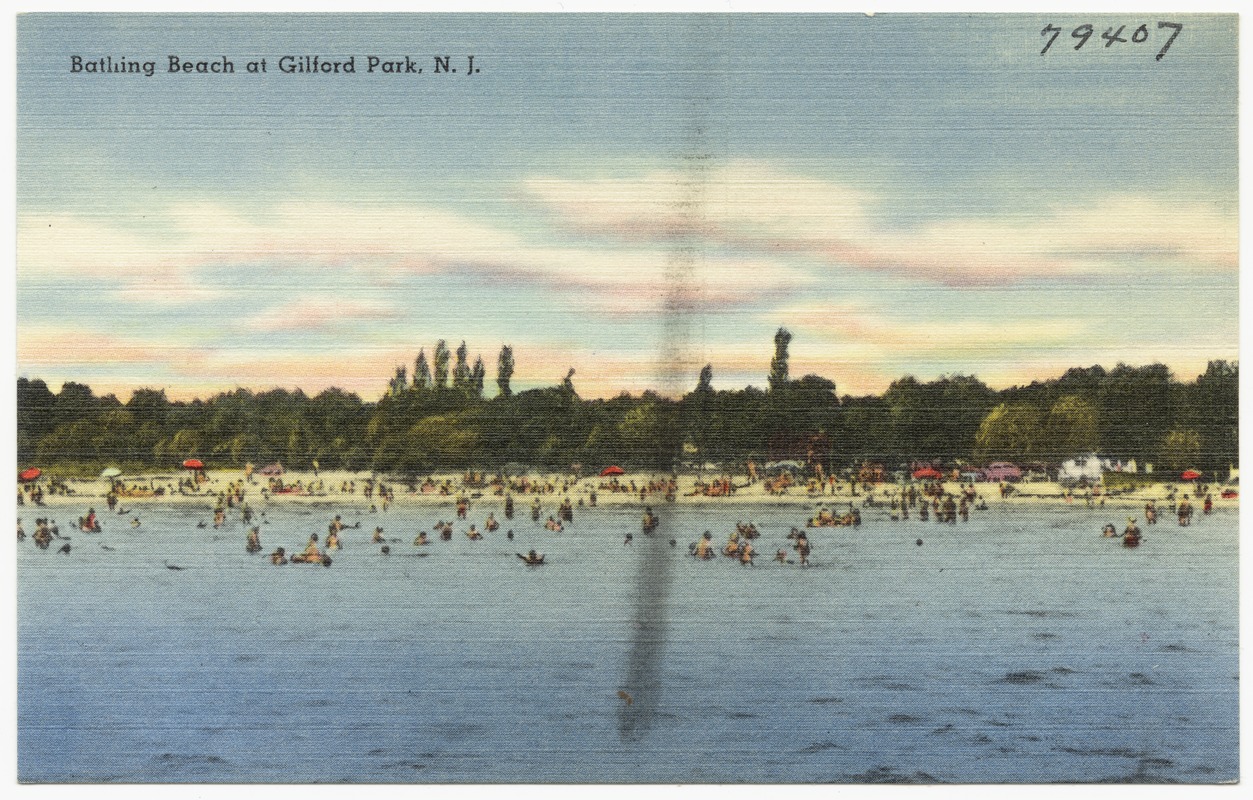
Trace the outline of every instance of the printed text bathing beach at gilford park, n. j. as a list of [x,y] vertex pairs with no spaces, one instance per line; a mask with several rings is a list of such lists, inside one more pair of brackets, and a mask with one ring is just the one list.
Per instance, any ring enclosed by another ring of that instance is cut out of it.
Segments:
[[366,55],[362,56],[285,55],[277,57],[259,57],[235,60],[224,55],[206,59],[168,55],[161,59],[140,60],[109,55],[90,57],[76,54],[70,56],[69,73],[81,75],[139,75],[150,78],[157,74],[178,75],[198,74],[207,75],[264,74],[301,75],[454,75],[475,75],[481,71],[473,55],[464,56],[436,55],[427,57]]

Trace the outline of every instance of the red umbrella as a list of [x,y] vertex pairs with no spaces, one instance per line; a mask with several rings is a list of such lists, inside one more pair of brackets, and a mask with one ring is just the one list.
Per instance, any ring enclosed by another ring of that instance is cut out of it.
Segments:
[[614,465],[605,468],[600,472],[600,476],[613,476],[625,474],[625,470],[618,466]]
[[204,463],[198,459],[187,459],[182,464],[183,467],[189,469],[204,469]]
[[18,474],[19,480],[23,482],[28,482],[37,479],[42,473],[39,468],[30,468]]
[[1190,469],[1182,472],[1181,479],[1187,481],[1195,480],[1201,478],[1201,473]]
[[917,470],[912,473],[912,476],[917,479],[935,479],[942,478],[942,473],[930,467],[924,467],[924,468]]

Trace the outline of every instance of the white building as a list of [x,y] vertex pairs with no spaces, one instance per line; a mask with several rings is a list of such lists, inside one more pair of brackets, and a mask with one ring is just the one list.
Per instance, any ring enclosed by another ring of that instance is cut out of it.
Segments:
[[1094,484],[1099,481],[1106,470],[1114,471],[1115,463],[1094,453],[1089,455],[1077,456],[1061,463],[1058,473],[1058,481],[1064,486],[1070,486],[1083,482]]

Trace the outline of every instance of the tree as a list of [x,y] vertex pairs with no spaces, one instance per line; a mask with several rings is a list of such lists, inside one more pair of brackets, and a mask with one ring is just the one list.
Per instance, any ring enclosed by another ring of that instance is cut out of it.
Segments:
[[469,389],[472,396],[476,398],[481,398],[483,392],[485,377],[485,367],[481,357],[477,357],[471,372]]
[[464,339],[456,351],[456,363],[452,377],[452,385],[454,389],[458,389],[469,394],[471,382],[471,371],[468,362],[468,350]]
[[38,442],[57,427],[52,412],[56,397],[48,388],[45,382],[39,379],[29,380],[23,377],[17,379],[17,453],[19,461],[26,462],[35,457]]
[[1002,403],[990,411],[983,420],[975,437],[975,456],[985,460],[1016,460],[1034,456],[1042,435],[1042,414],[1036,407],[1025,404],[1008,404]]
[[699,375],[696,392],[705,394],[712,393],[712,380],[713,372],[711,364],[706,364],[702,369]]
[[571,367],[562,382],[562,391],[567,398],[577,398],[572,379],[575,374],[575,369]]
[[511,346],[505,344],[501,349],[498,359],[498,375],[496,380],[499,390],[500,396],[507,398],[511,396],[510,380],[514,372],[514,360]]
[[1062,460],[1069,457],[1091,453],[1097,449],[1099,438],[1098,411],[1095,403],[1075,394],[1062,396],[1050,409],[1045,424],[1045,430],[1039,454],[1053,460]]
[[1208,363],[1206,371],[1196,379],[1195,383],[1185,388],[1180,417],[1186,419],[1186,425],[1201,435],[1201,454],[1199,464],[1208,474],[1224,474],[1227,469],[1239,463],[1239,387],[1238,364],[1219,359]]
[[415,362],[415,369],[413,377],[413,387],[420,391],[427,389],[430,385],[431,381],[431,373],[424,350],[420,348],[420,351]]
[[1201,455],[1201,435],[1195,430],[1186,429],[1184,430],[1173,430],[1167,433],[1163,440],[1161,448],[1161,461],[1168,468],[1175,471],[1180,471],[1195,467]]
[[440,339],[436,344],[433,357],[433,384],[435,389],[440,390],[447,388],[449,376],[449,366],[451,355],[444,340]]
[[679,418],[683,436],[696,449],[702,464],[706,457],[706,449],[711,422],[712,406],[715,394],[711,385],[713,372],[711,364],[707,364],[700,372],[696,389],[682,399]]
[[771,362],[770,373],[768,377],[768,390],[772,392],[780,391],[785,388],[788,382],[789,371],[788,360],[788,346],[793,336],[784,328],[780,327],[774,336],[775,352]]
[[158,425],[164,425],[170,408],[170,403],[163,389],[157,390],[144,388],[134,390],[126,405],[127,409],[132,411],[138,419],[151,422]]
[[1099,407],[1100,437],[1100,449],[1104,454],[1122,459],[1133,458],[1142,463],[1150,460],[1163,433],[1175,427],[1175,418],[1170,389],[1173,375],[1165,365],[1157,364],[1135,367],[1120,363],[1101,381],[1097,402]]
[[389,388],[388,392],[390,396],[397,397],[403,394],[407,388],[408,384],[406,370],[405,366],[401,365],[396,367],[395,375],[389,383]]

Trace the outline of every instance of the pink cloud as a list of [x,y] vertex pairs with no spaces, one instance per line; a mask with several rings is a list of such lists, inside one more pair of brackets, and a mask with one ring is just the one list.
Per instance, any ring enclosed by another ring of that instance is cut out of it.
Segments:
[[394,304],[384,300],[343,298],[339,299],[316,296],[302,296],[256,314],[244,323],[245,329],[257,333],[287,332],[304,333],[326,330],[354,321],[374,322],[400,318],[400,311]]
[[1050,210],[1024,222],[1020,215],[942,219],[914,228],[892,228],[879,211],[881,200],[868,192],[845,185],[808,178],[754,163],[735,162],[702,173],[703,183],[694,189],[692,176],[664,169],[629,178],[577,180],[535,179],[524,184],[528,198],[551,212],[557,223],[581,233],[640,245],[702,242],[741,255],[800,258],[837,268],[879,272],[953,286],[998,285],[1039,278],[1086,277],[1187,267],[1231,271],[1237,266],[1237,223],[1235,215],[1207,203],[1172,201],[1132,195],[1113,195]]

